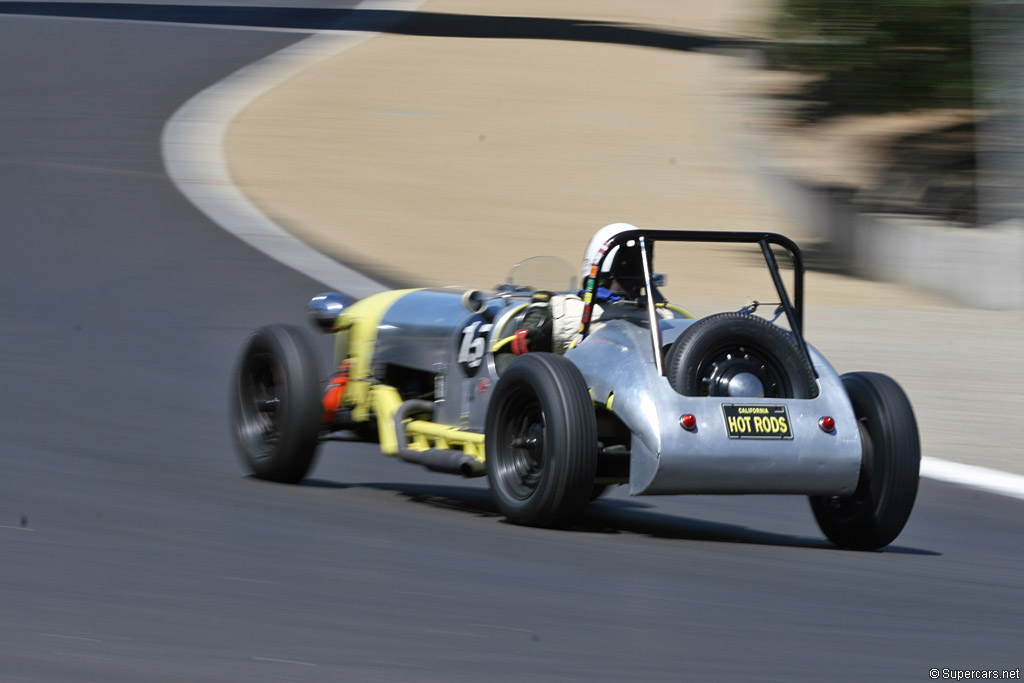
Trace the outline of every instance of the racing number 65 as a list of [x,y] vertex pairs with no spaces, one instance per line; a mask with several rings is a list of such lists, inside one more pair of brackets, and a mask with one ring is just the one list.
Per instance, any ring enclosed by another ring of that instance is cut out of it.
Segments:
[[462,339],[457,361],[471,369],[478,368],[485,354],[487,333],[492,329],[493,324],[481,324],[481,321],[477,320],[462,329]]

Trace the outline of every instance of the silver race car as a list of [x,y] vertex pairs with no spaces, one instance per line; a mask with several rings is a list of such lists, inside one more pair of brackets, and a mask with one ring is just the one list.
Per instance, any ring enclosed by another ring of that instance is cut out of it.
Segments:
[[[903,529],[917,496],[921,447],[910,401],[894,380],[876,373],[839,374],[803,339],[803,258],[795,242],[774,233],[645,230],[618,223],[599,230],[586,250],[581,283],[562,260],[530,258],[513,269],[508,281],[491,292],[464,289],[394,289],[352,303],[343,294],[316,295],[308,306],[318,328],[335,336],[334,368],[325,380],[305,329],[277,324],[259,329],[247,340],[237,366],[231,400],[234,439],[246,465],[261,479],[300,482],[311,468],[318,446],[340,429],[370,435],[384,452],[432,470],[471,477],[487,475],[496,506],[511,522],[548,527],[572,525],[590,502],[611,485],[625,484],[631,494],[806,494],[821,531],[838,546],[869,550],[890,544]],[[652,271],[655,252],[669,246],[693,250],[699,243],[745,244],[763,257],[770,278],[772,305],[750,300],[738,310],[696,316],[667,297],[666,276]]]

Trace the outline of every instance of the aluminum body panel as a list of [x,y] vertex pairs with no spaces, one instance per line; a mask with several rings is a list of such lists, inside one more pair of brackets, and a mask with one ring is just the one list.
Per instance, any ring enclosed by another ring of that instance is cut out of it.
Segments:
[[[672,389],[667,378],[658,374],[650,348],[650,333],[645,326],[626,320],[613,320],[603,324],[567,355],[581,370],[598,403],[604,403],[614,394],[612,410],[632,432],[630,479],[630,494],[713,493],[717,494],[772,493],[815,495],[853,493],[858,482],[862,450],[857,421],[839,376],[816,350],[810,348],[812,363],[819,376],[819,397],[812,399],[773,399],[682,396]],[[722,404],[786,405],[794,438],[785,440],[729,439]],[[666,343],[696,321],[688,320],[663,320],[660,326]],[[691,432],[678,424],[683,414],[695,414],[698,426]],[[823,415],[835,417],[836,429],[828,434],[817,425]]]
[[390,363],[425,371],[436,372],[439,367],[454,360],[457,349],[453,349],[453,336],[463,320],[473,316],[461,304],[462,290],[439,290],[423,289],[410,292],[392,303],[379,322],[374,357],[374,365]]
[[488,298],[481,313],[471,313],[462,302],[464,289],[423,289],[410,292],[393,303],[384,314],[378,327],[373,363],[376,374],[382,376],[385,365],[394,365],[439,375],[434,421],[475,431],[483,431],[487,399],[497,378],[490,348],[503,323],[524,300],[519,297],[498,296]]
[[[465,406],[463,422],[464,429],[483,432],[485,427],[487,409],[494,386],[499,377],[494,356],[490,351],[494,344],[500,340],[510,322],[530,302],[528,297],[503,296],[494,298],[489,302],[488,311],[494,314],[493,325],[488,333],[487,344],[488,351],[478,373],[471,378],[462,380],[465,384]],[[461,378],[466,373],[459,373]]]

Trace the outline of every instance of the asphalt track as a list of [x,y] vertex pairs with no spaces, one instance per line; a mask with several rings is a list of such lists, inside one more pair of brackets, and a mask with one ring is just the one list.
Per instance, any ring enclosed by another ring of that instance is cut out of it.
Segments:
[[[190,23],[164,23],[173,7],[153,4],[144,23],[10,15],[0,5],[0,313],[0,681],[31,681],[927,680],[929,668],[1016,670],[1024,637],[1024,523],[1020,501],[924,480],[914,516],[895,545],[880,553],[843,552],[823,542],[804,501],[796,498],[630,498],[616,494],[594,505],[582,527],[564,532],[514,527],[495,514],[483,481],[462,481],[382,458],[362,443],[329,444],[309,482],[291,488],[246,478],[229,448],[225,399],[234,356],[250,328],[268,322],[302,322],[304,302],[321,287],[220,231],[182,197],[164,174],[159,145],[163,123],[192,93],[302,36],[238,27],[237,13],[206,12]],[[281,1],[272,15],[277,24],[295,27]]]

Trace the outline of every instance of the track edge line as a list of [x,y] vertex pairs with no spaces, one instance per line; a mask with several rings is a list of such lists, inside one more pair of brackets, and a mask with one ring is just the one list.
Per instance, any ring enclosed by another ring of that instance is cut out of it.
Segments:
[[[351,267],[337,262],[299,239],[265,214],[235,185],[228,168],[224,142],[231,122],[247,107],[260,96],[316,64],[365,42],[380,33],[345,29],[344,19],[338,26],[318,33],[243,67],[193,96],[174,112],[165,124],[161,134],[161,151],[166,172],[179,191],[215,224],[275,260],[322,283],[329,288],[360,298],[385,290],[386,286]],[[426,0],[365,0],[356,7],[369,10],[413,11]]]

